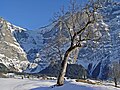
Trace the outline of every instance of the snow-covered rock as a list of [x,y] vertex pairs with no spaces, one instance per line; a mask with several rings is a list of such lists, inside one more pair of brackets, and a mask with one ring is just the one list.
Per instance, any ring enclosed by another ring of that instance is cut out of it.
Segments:
[[78,63],[82,64],[86,69],[87,67],[90,77],[96,78],[107,79],[109,72],[109,64],[113,62],[114,61],[118,61],[119,63],[120,59],[119,60],[120,56],[120,53],[119,55],[120,49],[120,39],[119,35],[120,31],[120,3],[115,3],[114,1],[114,3],[110,1],[111,2],[106,2],[103,6],[103,7],[100,11],[103,16],[103,20],[106,25],[108,26],[110,39],[102,43],[101,44],[99,48],[98,48],[94,51],[89,48],[86,48],[81,50],[81,54],[79,54]]
[[22,28],[15,26],[11,24],[2,18],[0,18],[0,63],[4,64],[8,69],[15,71],[20,71],[24,70],[27,66],[28,62],[29,63],[27,59],[26,54],[23,49],[22,49],[20,45],[16,40],[12,33],[14,30],[21,30]]

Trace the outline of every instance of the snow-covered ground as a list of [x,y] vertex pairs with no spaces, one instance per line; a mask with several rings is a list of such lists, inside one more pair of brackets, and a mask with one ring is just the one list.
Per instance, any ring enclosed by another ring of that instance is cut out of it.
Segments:
[[113,86],[98,85],[84,84],[86,83],[76,82],[72,80],[68,81],[67,80],[63,86],[56,87],[52,87],[56,84],[56,81],[54,80],[36,80],[20,79],[4,78],[0,78],[0,90],[120,90],[120,88],[113,87]]

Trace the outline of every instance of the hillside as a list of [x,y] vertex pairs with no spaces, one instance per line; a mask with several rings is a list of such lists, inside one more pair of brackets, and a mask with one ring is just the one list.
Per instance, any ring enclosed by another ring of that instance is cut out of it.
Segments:
[[1,89],[4,90],[74,90],[72,89],[79,90],[120,90],[120,88],[118,88],[108,85],[111,83],[106,83],[106,85],[93,85],[85,83],[80,82],[76,82],[73,80],[67,80],[65,85],[60,87],[54,87],[55,83],[56,85],[56,80],[40,80],[42,81],[38,80],[34,80],[22,79],[24,80],[16,79],[2,79],[1,77],[0,82],[2,82],[0,85]]

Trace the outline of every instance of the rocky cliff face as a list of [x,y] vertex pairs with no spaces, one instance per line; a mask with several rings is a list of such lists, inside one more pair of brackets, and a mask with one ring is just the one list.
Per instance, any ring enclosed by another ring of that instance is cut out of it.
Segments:
[[0,63],[3,63],[8,69],[17,71],[21,71],[22,69],[26,69],[24,68],[28,65],[26,65],[28,62],[26,56],[26,54],[20,46],[18,42],[16,40],[12,33],[14,29],[15,30],[20,30],[21,28],[15,26],[11,26],[13,25],[9,23],[2,18],[0,18]]
[[[103,16],[104,23],[108,25],[109,28],[110,40],[108,40],[100,45],[100,47],[96,50],[98,51],[93,51],[89,48],[83,49],[83,53],[79,54],[79,58],[81,60],[77,62],[79,62],[86,67],[87,70],[88,68],[88,72],[90,76],[91,77],[96,78],[107,79],[109,72],[108,74],[109,70],[109,66],[112,62],[117,61],[119,61],[120,56],[119,51],[120,53],[120,34],[119,36],[120,30],[120,3],[114,3],[109,2],[105,3],[103,8],[100,10],[102,11],[100,11]],[[90,60],[89,62],[87,61]],[[86,65],[87,62],[87,67]]]

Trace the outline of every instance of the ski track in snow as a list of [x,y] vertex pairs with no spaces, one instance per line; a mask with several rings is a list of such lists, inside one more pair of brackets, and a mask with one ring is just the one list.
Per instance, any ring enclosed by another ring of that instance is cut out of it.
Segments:
[[98,85],[84,84],[86,83],[77,82],[73,81],[73,80],[65,82],[66,83],[62,86],[58,87],[55,86],[54,88],[55,83],[56,85],[56,80],[36,80],[20,79],[4,78],[0,78],[0,90],[120,90],[120,88],[113,87],[113,86]]

